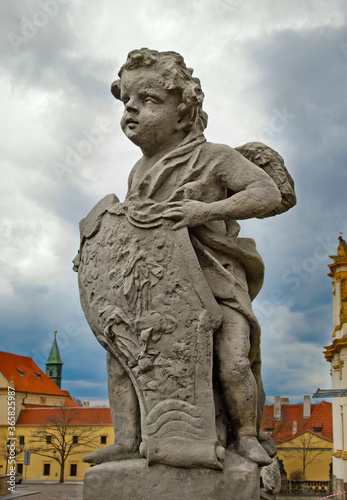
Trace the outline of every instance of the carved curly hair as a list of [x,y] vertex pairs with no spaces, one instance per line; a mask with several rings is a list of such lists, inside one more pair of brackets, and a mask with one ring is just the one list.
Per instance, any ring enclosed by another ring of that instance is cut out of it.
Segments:
[[[142,67],[148,67],[154,65],[159,66],[158,70],[164,79],[164,88],[169,91],[178,90],[181,94],[181,102],[178,107],[178,111],[182,117],[189,114],[189,120],[186,128],[187,132],[195,126],[202,131],[206,128],[208,117],[202,108],[204,96],[199,79],[192,76],[194,70],[187,67],[182,56],[174,51],[161,52],[143,47],[142,49],[134,50],[129,53],[126,61],[119,71],[118,75],[121,79],[122,71],[136,69]],[[115,98],[120,99],[120,78],[111,84],[111,91]]]

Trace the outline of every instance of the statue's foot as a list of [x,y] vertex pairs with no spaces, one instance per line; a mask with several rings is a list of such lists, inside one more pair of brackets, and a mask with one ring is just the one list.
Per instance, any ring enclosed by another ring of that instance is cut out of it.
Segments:
[[237,448],[238,453],[256,463],[261,467],[268,465],[273,462],[272,460],[264,449],[260,444],[255,436],[243,436],[239,438]]
[[124,460],[135,458],[140,458],[139,452],[127,449],[121,446],[113,444],[103,448],[95,451],[82,457],[83,462],[95,464],[99,464],[109,462]]
[[270,436],[269,436],[264,432],[260,430],[258,434],[258,440],[261,445],[265,450],[267,453],[271,458],[275,457],[275,456],[277,452],[276,446],[274,442]]

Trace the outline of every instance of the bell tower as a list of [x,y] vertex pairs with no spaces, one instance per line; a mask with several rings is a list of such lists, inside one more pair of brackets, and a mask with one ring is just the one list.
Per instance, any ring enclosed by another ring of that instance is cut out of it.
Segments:
[[44,364],[46,364],[46,375],[50,378],[56,383],[59,388],[61,388],[62,370],[62,365],[65,364],[61,361],[60,354],[56,338],[57,330],[54,330],[54,338],[51,350],[49,356],[48,361]]
[[347,245],[344,239],[340,235],[337,255],[331,256],[333,263],[329,265],[330,271],[328,275],[332,280],[333,306],[333,339],[331,345],[327,346],[324,353],[327,361],[331,362],[332,394],[336,395],[333,399],[333,437],[334,443],[333,466],[333,492],[336,493],[346,491],[347,485],[347,411],[346,398],[344,393],[347,388]]

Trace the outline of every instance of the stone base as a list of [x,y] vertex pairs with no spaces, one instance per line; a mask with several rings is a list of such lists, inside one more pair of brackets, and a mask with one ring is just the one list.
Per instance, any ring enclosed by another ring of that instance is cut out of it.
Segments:
[[88,469],[84,477],[83,500],[213,500],[260,500],[260,488],[259,469],[257,465],[241,457],[235,452],[227,450],[223,471],[208,469],[192,469],[171,467],[159,464],[149,467],[145,459],[129,460],[102,464]]

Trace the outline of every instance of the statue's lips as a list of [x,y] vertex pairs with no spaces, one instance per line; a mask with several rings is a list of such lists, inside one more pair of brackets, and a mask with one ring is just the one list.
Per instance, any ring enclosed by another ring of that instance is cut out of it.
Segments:
[[131,118],[127,118],[125,122],[129,127],[130,128],[134,128],[135,125],[138,125],[139,122]]

